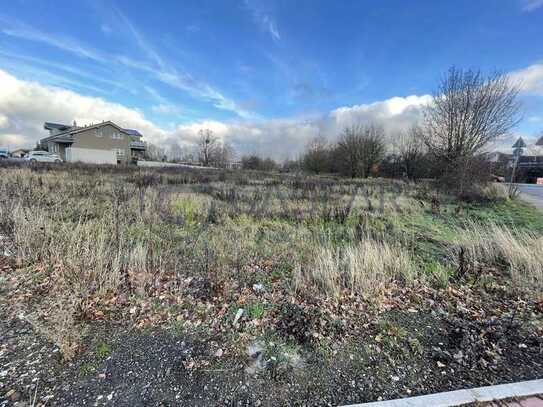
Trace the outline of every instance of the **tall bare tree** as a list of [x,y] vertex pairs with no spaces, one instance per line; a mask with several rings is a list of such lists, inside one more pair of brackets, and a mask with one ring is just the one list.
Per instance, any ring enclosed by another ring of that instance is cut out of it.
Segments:
[[519,122],[520,105],[517,98],[519,88],[506,76],[496,73],[486,76],[479,71],[463,70],[452,67],[441,81],[431,103],[424,112],[424,140],[430,152],[438,159],[444,160],[444,164],[453,164],[457,160],[475,155],[480,152],[491,142],[506,134]]
[[352,177],[367,177],[370,173],[373,167],[381,161],[385,154],[384,129],[380,125],[371,124],[369,125],[355,125],[345,128],[337,144],[334,154],[334,159],[339,160],[342,169],[344,173]]
[[203,166],[209,166],[219,146],[219,140],[213,133],[210,129],[201,129],[198,133],[198,143],[199,157],[200,161]]

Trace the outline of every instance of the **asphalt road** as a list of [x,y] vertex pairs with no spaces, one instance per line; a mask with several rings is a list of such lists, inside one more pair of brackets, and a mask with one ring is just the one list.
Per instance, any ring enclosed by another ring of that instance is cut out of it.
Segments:
[[543,185],[527,184],[517,184],[520,191],[523,199],[541,209],[543,209]]

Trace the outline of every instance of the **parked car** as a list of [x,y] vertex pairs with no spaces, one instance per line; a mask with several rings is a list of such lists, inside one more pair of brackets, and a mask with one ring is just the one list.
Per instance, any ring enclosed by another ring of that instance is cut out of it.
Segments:
[[63,161],[62,160],[58,155],[54,154],[44,151],[31,151],[23,158],[31,162],[51,162],[60,163]]
[[0,159],[5,159],[9,158],[9,154],[7,150],[3,149],[0,149]]

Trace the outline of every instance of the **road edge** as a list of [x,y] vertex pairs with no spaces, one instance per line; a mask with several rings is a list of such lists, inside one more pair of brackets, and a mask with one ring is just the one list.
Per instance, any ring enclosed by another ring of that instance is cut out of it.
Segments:
[[402,406],[417,407],[425,407],[429,406],[438,407],[449,407],[478,402],[488,402],[517,397],[525,397],[543,394],[543,379],[537,379],[528,381],[467,389],[406,398],[357,404],[346,405],[342,407],[398,407]]

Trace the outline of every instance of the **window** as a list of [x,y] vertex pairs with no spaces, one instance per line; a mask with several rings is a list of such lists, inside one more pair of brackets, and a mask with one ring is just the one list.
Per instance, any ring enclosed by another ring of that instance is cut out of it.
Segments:
[[113,139],[117,139],[121,140],[123,139],[123,135],[122,134],[118,132],[114,132],[113,134],[112,132],[111,138]]
[[115,151],[116,155],[119,159],[119,157],[124,157],[125,153],[125,150],[120,148],[114,148],[113,151]]
[[95,129],[95,133],[96,137],[103,137],[103,134],[102,129]]

